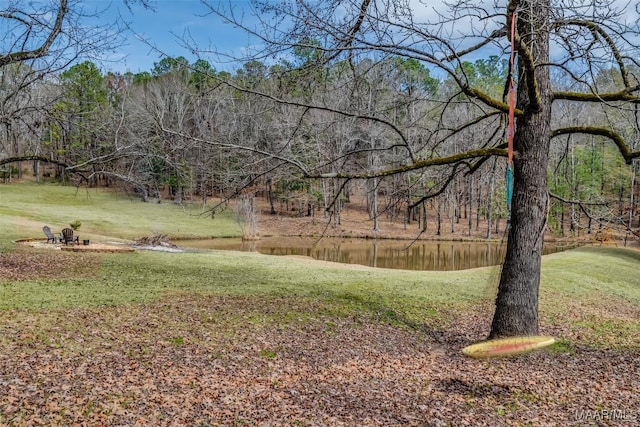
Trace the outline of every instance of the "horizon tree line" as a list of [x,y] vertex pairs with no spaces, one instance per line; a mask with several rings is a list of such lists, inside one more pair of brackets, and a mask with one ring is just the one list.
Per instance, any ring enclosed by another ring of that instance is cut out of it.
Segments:
[[[278,162],[261,162],[259,169],[254,167],[255,150],[276,151],[279,145],[295,145],[305,164],[341,156],[372,170],[389,162],[403,163],[402,155],[375,149],[395,136],[357,119],[333,129],[330,120],[311,113],[298,140],[279,141],[282,127],[291,129],[299,123],[286,123],[287,109],[230,88],[222,82],[232,80],[269,92],[291,91],[293,97],[325,96],[332,92],[338,105],[347,101],[365,114],[374,115],[382,111],[393,118],[393,126],[403,126],[416,136],[418,146],[428,147],[428,139],[437,137],[432,129],[447,118],[441,116],[441,104],[448,102],[450,81],[433,78],[426,67],[415,60],[392,57],[381,65],[366,60],[361,64],[339,64],[321,73],[305,88],[298,87],[291,64],[277,64],[270,67],[256,60],[245,64],[234,73],[218,72],[207,62],[201,59],[191,64],[183,57],[161,59],[148,73],[103,73],[94,62],[86,61],[73,65],[39,88],[28,86],[40,99],[49,96],[52,105],[30,116],[21,116],[22,126],[4,125],[5,157],[46,156],[49,164],[33,160],[33,173],[40,178],[43,173],[55,180],[95,186],[119,186],[138,195],[145,201],[165,195],[178,204],[185,198],[205,203],[215,198],[227,198],[250,192],[270,196],[272,214],[281,200],[280,212],[293,208],[301,215],[331,214],[339,221],[339,208],[355,190],[364,195],[373,230],[380,228],[377,220],[382,214],[390,219],[415,225],[420,231],[443,236],[464,229],[467,235],[499,236],[506,225],[504,163],[490,162],[473,175],[439,168],[427,174],[413,171],[384,178],[374,177],[342,186],[338,179],[306,179],[298,170],[278,168]],[[604,226],[638,227],[636,164],[628,168],[601,137],[577,138],[570,136],[554,148],[550,189],[553,199],[549,227],[560,236],[594,233]],[[502,90],[508,69],[505,61],[493,56],[462,64],[465,74],[488,92],[496,94]],[[460,130],[452,143],[454,150],[464,147],[465,140],[488,138],[474,129]],[[203,139],[227,140],[228,148],[186,143],[180,133]],[[459,118],[472,115],[475,106],[459,95],[452,115]],[[21,81],[20,66],[2,70],[3,81]],[[362,77],[354,88],[343,86],[344,74],[361,72]],[[333,174],[350,167],[348,163],[326,164],[323,169]],[[579,111],[572,114],[598,116],[598,111]],[[610,79],[611,70],[603,70],[600,80]],[[313,52],[303,52],[299,61],[309,60]],[[19,177],[23,169],[16,167],[14,174]],[[20,97],[21,104],[30,98]]]

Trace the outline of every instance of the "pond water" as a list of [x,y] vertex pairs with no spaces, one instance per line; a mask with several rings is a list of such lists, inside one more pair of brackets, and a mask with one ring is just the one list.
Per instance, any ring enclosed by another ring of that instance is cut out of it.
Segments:
[[[294,255],[311,257],[320,260],[384,268],[414,270],[458,270],[497,265],[503,261],[506,245],[494,242],[426,241],[355,239],[323,238],[286,237],[268,237],[255,241],[242,241],[242,239],[219,239],[187,240],[179,242],[180,246],[203,249],[212,249],[257,252],[270,255]],[[566,249],[566,248],[545,244],[544,255]]]

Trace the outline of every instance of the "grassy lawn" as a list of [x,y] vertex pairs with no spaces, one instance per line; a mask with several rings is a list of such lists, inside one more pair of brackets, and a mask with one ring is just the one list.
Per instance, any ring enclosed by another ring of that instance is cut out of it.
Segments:
[[640,408],[637,377],[640,343],[640,251],[621,248],[582,248],[544,257],[540,301],[541,332],[555,336],[561,342],[551,349],[511,359],[480,361],[461,357],[460,348],[487,335],[499,268],[487,268],[456,272],[414,272],[354,267],[304,259],[235,252],[168,253],[151,251],[117,254],[64,253],[15,245],[13,239],[43,236],[42,224],[58,229],[77,219],[83,222],[79,232],[96,240],[134,239],[159,232],[176,237],[239,236],[239,229],[226,213],[202,217],[200,207],[179,207],[170,203],[148,204],[111,192],[46,185],[14,184],[0,186],[0,253],[6,266],[34,264],[34,271],[14,277],[0,277],[0,382],[8,393],[0,397],[0,425],[26,425],[42,420],[45,425],[104,424],[135,425],[492,425],[568,425],[579,422],[579,410]]
[[82,223],[79,233],[92,239],[135,239],[154,234],[168,234],[176,238],[203,237],[225,237],[240,236],[240,228],[232,219],[229,213],[218,214],[213,218],[197,204],[176,205],[170,202],[158,203],[143,203],[137,198],[113,191],[60,186],[51,184],[41,185],[33,183],[8,184],[0,187],[0,215],[3,220],[1,225],[3,233],[10,238],[41,237],[43,225],[49,225],[54,232],[58,232],[72,222],[78,220]]

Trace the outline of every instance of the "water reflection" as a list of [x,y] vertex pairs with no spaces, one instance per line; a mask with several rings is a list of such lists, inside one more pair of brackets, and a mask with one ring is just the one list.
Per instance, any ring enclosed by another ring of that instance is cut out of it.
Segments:
[[[192,240],[180,242],[181,246],[196,248],[248,251],[271,255],[294,255],[311,257],[320,260],[384,268],[414,270],[459,270],[496,265],[502,262],[506,247],[503,243],[487,242],[420,241],[416,242],[392,240],[350,239],[322,238],[318,243],[316,239],[296,237],[275,237],[246,242],[239,239],[218,239]],[[545,244],[544,254],[558,252],[561,248]]]

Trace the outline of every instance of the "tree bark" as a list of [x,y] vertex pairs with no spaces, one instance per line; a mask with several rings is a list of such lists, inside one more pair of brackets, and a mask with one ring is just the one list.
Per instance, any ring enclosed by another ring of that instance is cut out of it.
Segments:
[[427,230],[427,210],[425,202],[424,201],[421,205],[422,217],[422,232],[426,232]]
[[473,176],[470,176],[468,180],[468,236],[472,236],[473,220],[473,185],[474,179],[473,181]]
[[[507,249],[500,280],[490,337],[530,335],[538,335],[538,301],[542,248],[548,208],[547,167],[551,135],[551,98],[549,67],[539,65],[535,68],[534,73],[538,99],[531,99],[529,89],[532,82],[527,79],[520,58],[517,100],[518,105],[523,112],[517,119],[514,140],[514,180],[511,225],[508,236]],[[547,26],[549,5],[547,0],[531,0],[534,4],[524,3],[522,7],[533,14],[527,17],[527,22],[520,21],[518,27],[523,29],[523,42],[528,45],[537,64],[547,63],[549,56],[549,35]]]
[[270,213],[271,215],[275,215],[276,213],[274,205],[274,200],[272,188],[272,179],[268,177],[267,182],[267,188],[268,200],[270,208]]
[[[486,215],[487,227],[486,238],[487,240],[491,239],[492,235],[492,228],[493,206],[492,201],[494,190],[494,183],[495,181],[494,174],[492,174],[489,179],[489,188],[487,198],[487,204]],[[495,163],[494,165],[494,172],[495,170]]]

